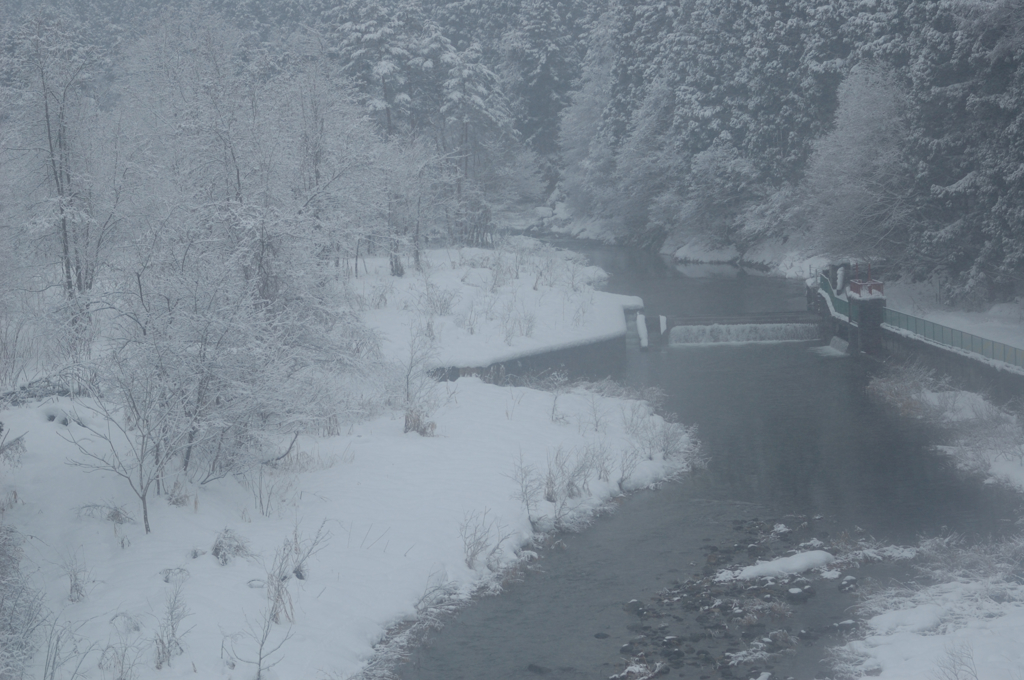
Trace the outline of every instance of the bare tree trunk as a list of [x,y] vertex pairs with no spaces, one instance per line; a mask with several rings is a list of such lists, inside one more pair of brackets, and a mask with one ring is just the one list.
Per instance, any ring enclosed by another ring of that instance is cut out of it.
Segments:
[[146,467],[140,463],[138,472],[139,478],[139,490],[137,494],[141,502],[143,510],[143,516],[145,532],[147,534],[151,533],[148,512],[148,492],[150,481],[147,481],[144,472]]
[[151,533],[151,531],[148,514],[148,507],[147,494],[143,493],[140,498],[142,504],[145,533],[147,534]]
[[417,214],[415,223],[414,240],[414,260],[415,266],[418,271],[422,271],[420,256],[420,230],[421,206],[422,196],[418,196],[417,201]]

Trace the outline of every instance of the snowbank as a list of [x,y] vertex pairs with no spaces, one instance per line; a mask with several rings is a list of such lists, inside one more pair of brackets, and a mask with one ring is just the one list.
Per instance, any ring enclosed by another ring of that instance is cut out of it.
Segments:
[[[85,442],[88,433],[74,420],[95,418],[81,406],[64,399],[3,411],[0,418],[12,431],[25,434],[26,451],[19,466],[6,471],[0,492],[17,491],[17,502],[3,518],[30,538],[25,545],[28,565],[51,610],[97,648],[87,661],[88,677],[99,677],[100,651],[128,646],[138,654],[138,677],[156,677],[151,644],[173,587],[168,574],[180,573],[183,597],[190,613],[182,625],[184,651],[158,677],[251,677],[254,669],[243,662],[256,652],[252,633],[268,606],[266,579],[276,551],[311,542],[321,524],[330,537],[309,560],[304,579],[290,578],[286,588],[288,615],[271,628],[274,644],[292,635],[273,659],[279,677],[315,677],[322,673],[353,674],[374,654],[374,646],[392,625],[411,620],[436,597],[464,599],[476,588],[493,580],[501,569],[527,557],[533,525],[573,524],[619,494],[619,479],[625,488],[643,487],[686,466],[686,441],[679,442],[679,455],[628,456],[636,448],[627,431],[627,416],[642,404],[580,391],[559,395],[528,389],[500,388],[466,377],[447,387],[446,404],[434,414],[435,437],[403,434],[403,421],[393,416],[354,426],[338,437],[300,438],[294,466],[253,479],[228,479],[198,487],[172,506],[167,495],[150,499],[152,534],[143,533],[137,501],[124,482],[104,473],[89,473],[65,463],[82,459],[72,439]],[[247,553],[222,566],[211,554],[217,535],[226,528],[246,541]],[[542,479],[572,468],[576,493],[554,490],[555,503],[544,500]],[[108,514],[82,511],[97,504],[126,509],[136,521],[120,524],[106,520]],[[69,602],[71,564],[79,571],[85,598]],[[71,416],[67,426],[47,417],[56,409]],[[537,491],[527,502],[520,495],[526,481]],[[656,416],[647,416],[660,428],[666,425]],[[118,628],[130,618],[130,631]]]
[[777,239],[770,239],[757,244],[742,253],[732,245],[724,248],[708,246],[699,239],[694,239],[680,246],[677,242],[667,241],[661,251],[662,254],[672,256],[675,261],[692,266],[696,264],[710,265],[727,263],[741,267],[748,266],[756,270],[762,270],[773,275],[780,275],[789,278],[807,278],[830,263],[829,258],[818,255],[809,254]]
[[740,252],[733,246],[717,247],[709,245],[700,240],[692,240],[684,245],[670,249],[670,252],[676,262],[691,263],[721,264],[734,262],[740,258]]
[[625,310],[643,308],[642,299],[594,290],[607,276],[600,268],[588,266],[579,255],[545,246],[531,239],[514,237],[504,249],[488,250],[469,248],[427,252],[422,255],[423,272],[410,270],[401,278],[391,277],[386,258],[369,259],[360,278],[350,284],[367,308],[363,319],[381,334],[386,356],[401,363],[409,360],[411,339],[417,334],[429,334],[432,338],[429,362],[436,367],[482,367],[556,349],[563,349],[624,336],[626,332]]
[[823,256],[809,254],[793,247],[791,243],[785,243],[778,239],[769,239],[758,244],[743,253],[742,262],[767,268],[770,272],[792,278],[805,278],[809,277],[829,264],[832,260]]
[[1024,637],[1024,591],[1019,584],[1005,582],[1000,579],[985,578],[980,580],[958,579],[928,587],[911,593],[888,591],[874,599],[886,599],[889,609],[870,617],[866,623],[866,634],[861,638],[836,649],[837,668],[844,677],[879,677],[885,680],[931,680],[939,678],[1018,678],[1024,673],[1024,650],[1019,643]]
[[819,550],[803,552],[769,561],[760,561],[753,565],[734,571],[724,570],[717,575],[716,580],[721,581],[738,580],[748,580],[760,578],[779,578],[794,574],[798,574],[815,569],[820,569],[835,560],[834,556],[827,552]]

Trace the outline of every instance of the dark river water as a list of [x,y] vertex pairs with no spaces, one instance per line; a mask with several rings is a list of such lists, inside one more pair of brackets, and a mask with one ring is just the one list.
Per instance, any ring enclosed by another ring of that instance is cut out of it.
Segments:
[[[884,369],[875,360],[824,355],[811,343],[673,346],[656,343],[642,353],[635,338],[627,346],[624,359],[609,361],[615,377],[635,386],[658,386],[668,395],[661,410],[697,427],[708,468],[654,491],[635,494],[583,532],[565,537],[503,594],[475,602],[414,653],[399,675],[410,680],[473,678],[607,678],[625,668],[622,645],[639,636],[650,640],[669,631],[691,643],[672,665],[668,677],[747,678],[771,669],[773,678],[827,678],[828,666],[821,662],[825,647],[839,639],[826,633],[848,617],[857,596],[826,582],[818,587],[816,596],[775,627],[805,633],[792,651],[761,665],[732,667],[710,660],[715,644],[741,650],[747,638],[713,639],[706,626],[680,611],[645,621],[627,611],[632,598],[651,603],[660,591],[699,574],[720,552],[753,540],[745,528],[778,522],[802,527],[803,538],[867,537],[913,545],[919,538],[958,531],[975,540],[1011,529],[1019,512],[1017,495],[966,477],[931,449],[936,433],[925,424],[902,417],[868,397],[865,387],[873,373]],[[606,290],[643,297],[648,314],[709,316],[802,309],[805,301],[802,282],[709,269],[676,270],[655,256],[623,248],[572,246],[611,274]],[[900,568],[884,564],[848,570],[864,583],[907,575]]]

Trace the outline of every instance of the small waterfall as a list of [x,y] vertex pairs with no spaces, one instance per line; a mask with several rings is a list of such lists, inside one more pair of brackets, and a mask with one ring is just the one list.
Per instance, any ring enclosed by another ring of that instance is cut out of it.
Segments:
[[673,326],[670,331],[670,344],[677,345],[724,343],[777,342],[817,340],[819,337],[818,326],[811,324],[781,324],[723,324],[680,326]]

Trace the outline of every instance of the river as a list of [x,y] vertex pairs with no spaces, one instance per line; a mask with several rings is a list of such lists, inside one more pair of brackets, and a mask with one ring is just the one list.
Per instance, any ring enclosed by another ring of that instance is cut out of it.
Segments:
[[[812,584],[810,600],[784,604],[789,614],[742,631],[724,622],[710,623],[711,610],[682,606],[698,596],[696,580],[740,556],[751,561],[764,551],[777,555],[806,541],[879,541],[914,544],[920,537],[959,532],[977,539],[1009,529],[1018,515],[1019,496],[964,476],[932,449],[936,433],[927,424],[905,418],[869,397],[864,387],[882,366],[872,359],[827,355],[812,343],[676,346],[655,343],[643,352],[634,338],[627,344],[624,361],[610,361],[617,379],[638,387],[657,386],[667,394],[661,410],[697,427],[708,467],[656,491],[635,494],[581,533],[562,537],[520,581],[509,585],[501,595],[476,601],[417,651],[398,673],[407,680],[474,678],[609,678],[640,650],[669,664],[669,677],[744,678],[771,671],[774,678],[826,678],[825,647],[839,640],[857,595],[838,580]],[[675,268],[656,256],[620,247],[571,245],[611,274],[606,290],[643,297],[648,314],[709,316],[803,309],[803,282],[738,273],[728,268]],[[844,569],[863,586],[909,575],[904,567],[885,562]],[[769,646],[780,654],[730,666],[727,661],[773,631],[786,638]]]

